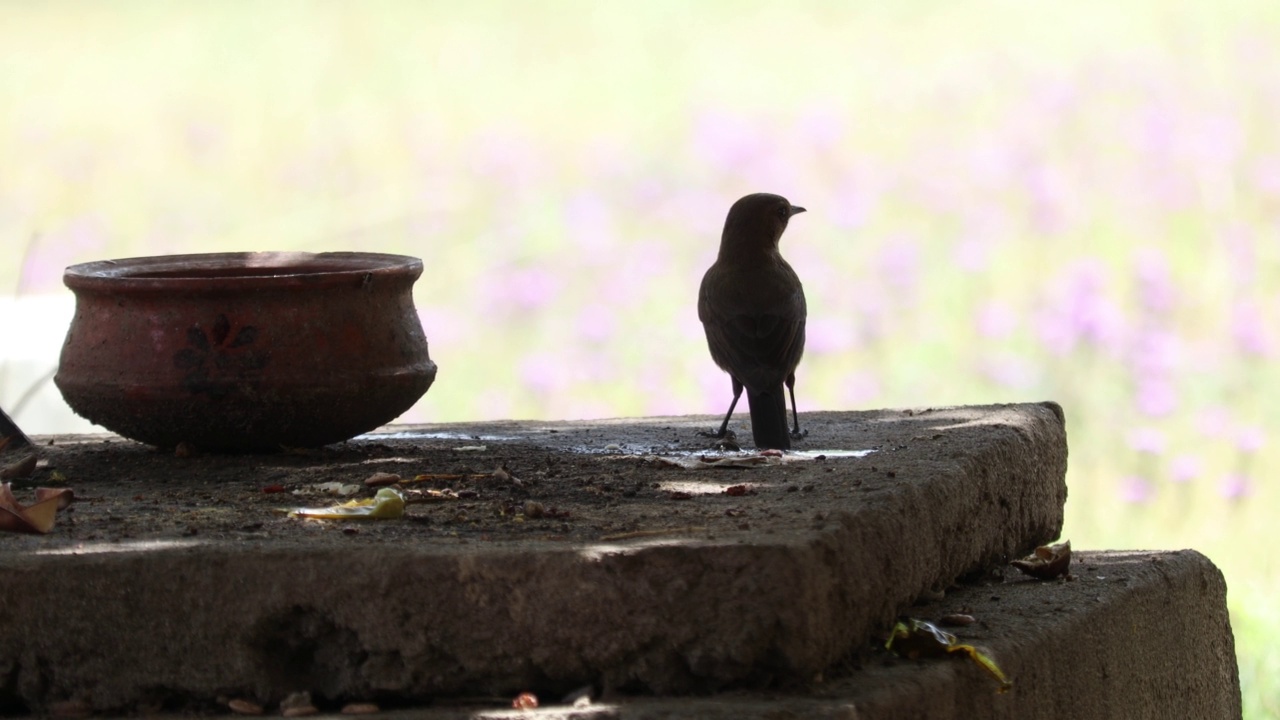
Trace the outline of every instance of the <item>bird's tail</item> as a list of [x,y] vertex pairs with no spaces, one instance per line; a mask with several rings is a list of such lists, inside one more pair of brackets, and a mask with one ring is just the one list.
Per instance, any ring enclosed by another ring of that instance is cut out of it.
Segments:
[[782,384],[768,392],[757,392],[748,388],[746,392],[749,406],[754,443],[758,449],[774,449],[785,450],[791,447],[784,390]]

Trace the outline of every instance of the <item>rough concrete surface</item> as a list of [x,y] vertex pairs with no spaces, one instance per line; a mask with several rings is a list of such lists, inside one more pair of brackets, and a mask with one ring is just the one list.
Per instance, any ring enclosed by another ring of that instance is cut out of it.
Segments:
[[826,679],[794,692],[733,691],[711,698],[669,698],[603,697],[587,708],[545,704],[537,714],[482,706],[425,708],[389,713],[389,718],[416,717],[425,720],[495,720],[513,718],[552,720],[955,720],[973,718],[1059,720],[1180,720],[1229,720],[1241,717],[1241,698],[1222,575],[1210,561],[1197,552],[1088,552],[1075,555],[1073,580],[1038,581],[1015,574],[954,588],[944,599],[910,608],[911,616],[935,620],[960,611],[978,618],[972,626],[947,628],[963,641],[989,650],[1013,682],[1010,692],[999,694],[992,679],[961,658],[897,659],[877,644],[859,655],[860,667],[835,668]]
[[[265,522],[222,518],[216,527],[112,536],[111,527],[135,521],[122,504],[141,478],[184,498],[183,483],[221,465],[242,473],[231,481],[262,487],[262,458],[207,456],[184,460],[132,446],[106,451],[89,441],[49,447],[47,462],[73,473],[76,492],[102,500],[84,505],[64,535],[0,537],[0,710],[44,710],[67,699],[96,711],[210,708],[218,697],[247,697],[269,705],[297,690],[309,690],[324,704],[366,698],[393,704],[464,695],[507,696],[526,689],[551,696],[588,684],[616,692],[703,693],[738,687],[776,687],[808,682],[867,644],[921,595],[946,588],[960,576],[1009,560],[1059,535],[1065,498],[1066,445],[1061,408],[1050,404],[819,414],[804,418],[813,432],[805,445],[832,454],[829,459],[737,471],[668,469],[634,458],[626,472],[655,482],[628,496],[575,510],[576,517],[629,514],[632,533],[596,532],[580,523],[562,535],[514,536],[498,529],[472,538],[437,532],[442,525],[385,520],[353,534],[309,530],[315,524],[285,517]],[[627,421],[436,426],[358,441],[334,455],[305,458],[270,478],[314,477],[333,464],[356,480],[384,462],[425,462],[472,434],[486,437],[487,452],[534,466],[570,455],[604,463],[619,453],[684,452],[705,417]],[[708,527],[680,533],[655,507],[676,507],[662,485],[675,481],[691,488],[681,518],[701,506]],[[755,504],[752,522],[722,526],[729,501]],[[1016,663],[1007,669],[1047,687],[1054,667]],[[725,473],[753,487],[754,498],[723,498]],[[959,682],[953,702],[961,708],[969,691],[990,691],[980,680]],[[550,494],[573,473],[544,475],[536,487]],[[187,506],[215,496],[204,484],[185,492]],[[1040,641],[1011,630],[1009,650]],[[959,670],[949,664],[921,671],[945,679]],[[838,457],[837,450],[877,450],[866,457]],[[241,521],[254,532],[218,531]],[[811,509],[771,515],[771,506]],[[1143,620],[1153,636],[1164,619]],[[1128,679],[1127,666],[1107,670]]]

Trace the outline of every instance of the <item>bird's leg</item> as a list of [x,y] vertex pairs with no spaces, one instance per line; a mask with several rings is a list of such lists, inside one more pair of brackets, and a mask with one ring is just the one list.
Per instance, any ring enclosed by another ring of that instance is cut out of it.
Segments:
[[805,438],[809,432],[806,430],[802,431],[799,426],[794,390],[795,380],[795,375],[793,371],[788,376],[785,383],[790,395],[793,413],[793,426],[791,432],[791,437],[795,439]]
[[729,408],[721,425],[717,431],[713,432],[702,431],[699,434],[706,437],[710,437],[720,439],[725,437],[728,425],[737,403],[743,391],[743,384],[735,378],[731,376],[733,391],[733,397]]

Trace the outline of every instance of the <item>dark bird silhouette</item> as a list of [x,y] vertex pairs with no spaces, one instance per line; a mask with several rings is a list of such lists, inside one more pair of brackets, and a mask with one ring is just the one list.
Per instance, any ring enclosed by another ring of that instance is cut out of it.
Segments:
[[[733,398],[723,423],[713,437],[723,437],[742,391],[746,390],[755,445],[759,448],[789,449],[793,438],[802,437],[794,400],[795,370],[803,353],[805,338],[806,303],[800,279],[779,252],[779,240],[792,216],[806,210],[777,195],[760,193],[745,196],[733,204],[726,219],[717,260],[704,275],[699,292],[698,310],[713,360],[732,377]],[[788,431],[784,385],[791,395],[793,427]]]

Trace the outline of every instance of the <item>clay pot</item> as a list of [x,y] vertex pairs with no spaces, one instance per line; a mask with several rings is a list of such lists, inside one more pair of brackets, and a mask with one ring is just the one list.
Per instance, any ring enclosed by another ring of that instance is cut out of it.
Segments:
[[408,256],[344,252],[340,253],[229,253],[149,257],[95,262],[68,267],[63,281],[76,294],[76,311],[63,348],[55,382],[72,409],[90,421],[130,438],[165,448],[186,442],[206,451],[255,451],[317,446],[345,440],[390,421],[412,406],[428,389],[437,373],[410,293],[423,268],[420,260]]

